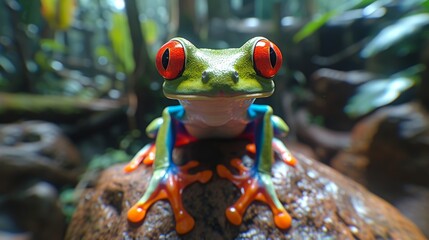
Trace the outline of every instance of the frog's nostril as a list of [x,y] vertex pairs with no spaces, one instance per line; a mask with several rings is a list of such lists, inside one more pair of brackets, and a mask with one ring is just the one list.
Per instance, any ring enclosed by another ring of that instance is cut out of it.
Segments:
[[239,75],[237,71],[234,71],[233,74],[233,79],[236,83],[239,79]]
[[203,71],[202,74],[202,80],[203,82],[207,82],[208,80],[208,75],[207,71]]

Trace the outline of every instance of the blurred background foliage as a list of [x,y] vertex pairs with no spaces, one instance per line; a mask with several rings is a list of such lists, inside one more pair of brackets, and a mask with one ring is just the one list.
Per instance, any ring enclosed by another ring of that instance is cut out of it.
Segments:
[[[231,0],[227,1],[183,1],[63,0],[49,0],[31,1],[5,0],[0,9],[3,23],[0,29],[0,87],[3,92],[75,97],[82,99],[107,99],[127,102],[131,114],[139,108],[137,101],[160,102],[159,106],[147,106],[143,110],[147,119],[136,119],[146,123],[155,113],[159,113],[166,101],[161,99],[161,81],[154,69],[153,59],[158,48],[169,38],[178,35],[188,38],[198,46],[215,48],[236,47],[253,35],[264,35],[279,43],[286,57],[288,71],[280,79],[297,78],[298,83],[302,83],[318,68],[331,66],[339,70],[363,69],[379,74],[382,80],[393,76],[398,84],[408,87],[394,88],[388,98],[380,100],[363,90],[346,105],[346,112],[352,117],[359,117],[380,106],[392,103],[404,92],[417,84],[419,72],[397,79],[398,74],[408,68],[420,69],[418,55],[426,39],[429,17],[427,13],[429,4],[426,0],[395,1],[389,0],[319,1],[282,1],[278,0],[262,1]],[[366,98],[366,107],[360,109],[353,99]],[[380,81],[378,86],[391,87],[390,81]],[[395,61],[400,58],[408,61]]]
[[[89,172],[97,171],[119,161],[125,161],[149,140],[142,134],[147,123],[159,115],[165,106],[177,103],[167,99],[162,95],[162,80],[155,70],[154,57],[159,47],[171,37],[183,36],[199,47],[210,48],[239,47],[251,37],[261,35],[275,41],[283,52],[285,63],[276,80],[276,92],[272,98],[257,100],[272,105],[277,114],[283,116],[291,127],[290,139],[310,144],[315,142],[303,130],[302,122],[335,131],[350,132],[359,120],[386,106],[418,102],[427,110],[429,106],[427,67],[429,63],[429,0],[215,0],[31,0],[3,0],[0,5],[0,124],[26,120],[45,120],[57,123],[79,149]],[[71,192],[65,191],[66,202]],[[303,108],[305,119],[300,119]],[[92,174],[82,174],[83,179]]]

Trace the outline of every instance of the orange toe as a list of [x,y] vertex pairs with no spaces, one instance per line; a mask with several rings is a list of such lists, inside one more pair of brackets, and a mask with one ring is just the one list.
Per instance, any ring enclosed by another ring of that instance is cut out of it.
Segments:
[[256,145],[253,143],[249,143],[251,144],[247,144],[246,147],[246,151],[252,154],[256,154]]
[[142,221],[144,219],[146,212],[146,210],[145,210],[139,206],[133,206],[128,212],[128,216],[127,216],[129,221],[136,223]]
[[197,174],[198,176],[198,181],[201,183],[206,183],[211,179],[213,174],[212,171],[206,170],[207,171],[203,171]]
[[152,204],[161,199],[168,199],[172,208],[176,222],[176,231],[180,234],[184,234],[190,231],[194,227],[195,223],[194,219],[190,216],[184,207],[182,201],[182,193],[184,188],[197,181],[203,183],[209,181],[212,176],[212,172],[208,170],[200,172],[196,174],[189,174],[188,171],[190,168],[198,166],[198,162],[190,162],[182,166],[177,167],[177,171],[166,171],[166,174],[163,180],[159,182],[148,199],[144,201],[139,202],[128,211],[128,219],[132,222],[139,222],[143,220],[146,214],[146,210],[149,209]]
[[263,184],[259,178],[258,173],[252,173],[244,166],[241,162],[232,161],[231,165],[238,169],[240,175],[233,175],[226,167],[221,165],[217,166],[217,171],[219,176],[228,179],[241,189],[242,194],[238,200],[230,207],[226,211],[226,217],[233,225],[240,225],[244,214],[250,204],[256,200],[264,202],[270,207],[273,213],[274,222],[277,227],[281,229],[286,229],[291,226],[292,218],[281,205],[277,204],[273,201],[273,197],[265,189],[266,185]]
[[240,225],[242,221],[242,214],[238,212],[238,210],[234,207],[229,207],[226,211],[226,216],[227,218],[232,224],[236,225]]
[[155,152],[149,152],[148,156],[144,158],[143,163],[146,165],[153,165],[153,164],[155,160]]
[[124,167],[124,171],[125,173],[129,173],[137,169],[140,164],[143,163],[146,165],[152,165],[155,159],[155,153],[156,149],[155,144],[148,144],[138,152],[130,162]]
[[178,219],[176,219],[176,230],[179,234],[183,234],[187,233],[192,230],[195,224],[195,220],[188,214],[185,215],[187,216],[183,216]]
[[129,173],[135,170],[138,166],[138,163],[137,165],[130,162],[131,163],[127,164],[124,168],[124,171],[125,173]]
[[291,225],[292,219],[290,215],[286,212],[284,211],[274,216],[274,221],[277,227],[281,229],[288,229]]
[[287,164],[291,166],[296,166],[297,162],[296,158],[289,152],[286,152],[282,154],[282,160]]

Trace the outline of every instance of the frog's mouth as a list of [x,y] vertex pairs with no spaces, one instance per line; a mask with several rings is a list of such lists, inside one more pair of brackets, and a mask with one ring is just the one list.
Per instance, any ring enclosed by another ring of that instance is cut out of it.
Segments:
[[271,96],[273,93],[273,91],[269,92],[251,93],[245,93],[247,94],[239,93],[234,94],[226,93],[221,91],[214,94],[209,95],[183,94],[171,94],[164,91],[164,95],[168,98],[170,99],[181,100],[215,100],[228,98],[229,99],[247,99],[262,98]]

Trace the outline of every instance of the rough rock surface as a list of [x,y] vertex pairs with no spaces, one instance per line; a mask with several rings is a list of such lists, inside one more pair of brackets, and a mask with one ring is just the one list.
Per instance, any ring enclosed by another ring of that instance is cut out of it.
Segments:
[[[285,231],[277,229],[273,223],[270,209],[264,204],[256,202],[250,205],[240,226],[235,226],[229,223],[224,214],[225,209],[236,201],[240,195],[239,191],[232,183],[220,178],[215,173],[212,180],[206,184],[193,184],[183,191],[183,199],[185,207],[196,220],[195,228],[186,235],[178,235],[175,231],[175,223],[169,203],[165,201],[156,202],[148,212],[144,221],[140,224],[131,224],[126,219],[127,210],[140,198],[146,188],[152,172],[152,167],[142,166],[133,173],[127,174],[122,172],[123,165],[115,165],[104,171],[92,188],[87,189],[83,194],[67,233],[66,239],[268,239],[425,239],[420,230],[389,204],[367,191],[361,186],[322,164],[295,153],[299,163],[294,169],[281,162],[274,163],[272,171],[273,179],[279,197],[293,218],[292,227]],[[195,143],[175,151],[175,158],[185,161],[198,160],[202,162],[201,169],[214,169],[218,163],[224,164],[234,157],[241,157],[245,160],[244,142],[230,141],[216,141],[212,140]]]

